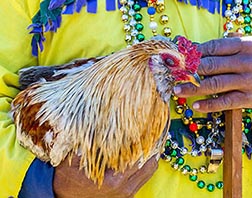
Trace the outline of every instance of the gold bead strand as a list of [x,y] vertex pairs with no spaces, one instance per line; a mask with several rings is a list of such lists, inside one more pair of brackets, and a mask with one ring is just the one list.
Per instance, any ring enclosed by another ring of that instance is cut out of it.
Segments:
[[120,4],[123,6],[120,8],[121,14],[122,12],[122,16],[121,18],[124,23],[125,39],[126,44],[127,42],[127,46],[130,46],[131,44],[132,38],[130,34],[131,29],[131,25],[130,27],[129,22],[130,18],[129,13],[129,8],[127,2],[129,1],[125,0],[120,0]]
[[[169,17],[165,14],[164,14],[160,16],[160,23],[163,25],[167,24],[169,20]],[[166,26],[166,27],[163,28],[163,35],[167,37],[170,37],[172,32],[171,28]]]
[[244,23],[244,16],[242,15],[243,11],[242,0],[234,0],[235,4],[235,5],[232,9],[233,14],[237,15],[236,24],[240,27],[235,31],[243,34],[245,33],[243,27],[242,27]]
[[[164,12],[165,8],[165,5],[164,0],[157,0],[156,5],[156,9],[158,13],[160,13]],[[163,13],[160,17],[160,20],[159,20],[162,25],[166,25],[168,23],[169,19],[168,15],[164,14]],[[167,26],[165,27],[164,27],[162,31],[162,35],[167,36],[165,37],[170,37],[172,32],[171,28]]]

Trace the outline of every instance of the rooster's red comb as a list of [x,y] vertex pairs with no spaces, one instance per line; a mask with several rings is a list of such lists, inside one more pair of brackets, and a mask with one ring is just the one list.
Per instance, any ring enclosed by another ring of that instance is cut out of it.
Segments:
[[186,69],[192,73],[195,73],[197,70],[200,63],[200,59],[202,54],[201,52],[197,51],[197,45],[194,44],[189,40],[182,36],[179,36],[178,39],[178,51],[184,55],[185,56],[186,68]]

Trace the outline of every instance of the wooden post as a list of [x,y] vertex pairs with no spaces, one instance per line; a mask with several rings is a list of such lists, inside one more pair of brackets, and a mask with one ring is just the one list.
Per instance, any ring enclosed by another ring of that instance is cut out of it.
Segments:
[[242,132],[241,134],[242,128],[242,110],[238,109],[239,110],[232,110],[226,111],[225,118],[226,127],[224,149],[224,164],[223,168],[224,168],[223,172],[224,174],[223,178],[224,184],[223,194],[223,198],[242,198]]

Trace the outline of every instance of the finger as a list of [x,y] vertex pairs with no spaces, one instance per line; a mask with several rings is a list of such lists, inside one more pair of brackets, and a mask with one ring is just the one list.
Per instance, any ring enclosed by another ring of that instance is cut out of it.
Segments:
[[[138,179],[139,177],[143,177],[147,176],[148,178],[148,175],[152,175],[157,168],[158,166],[158,162],[156,158],[156,155],[154,156],[147,161],[144,165],[133,174],[130,176],[128,180],[131,181]],[[148,170],[150,171],[147,171]]]
[[241,51],[241,39],[237,37],[233,37],[235,38],[227,38],[212,40],[209,41],[198,45],[198,50],[202,53],[202,57],[209,56],[217,56],[230,55],[235,54]]
[[248,108],[252,105],[248,104],[248,98],[245,93],[237,91],[233,91],[235,92],[230,92],[216,98],[204,100],[196,101],[193,105],[193,109],[195,109],[195,110],[203,113],[214,112],[222,111],[227,110],[243,108]]
[[158,166],[158,162],[156,158],[156,154],[155,156],[153,156],[139,169],[133,174],[129,177],[128,181],[131,181],[137,179],[140,175],[140,177],[146,175],[150,174],[151,176],[152,174],[155,170],[156,170]]
[[134,189],[135,194],[148,180],[149,180],[157,169],[158,167],[158,163],[156,159],[156,156],[154,156],[144,164],[143,167],[136,172],[128,179],[127,186],[128,189]]
[[242,33],[236,32],[229,32],[228,35],[228,37],[241,37],[244,35]]
[[128,179],[137,172],[139,171],[139,166],[137,162],[136,164],[133,165],[135,166],[129,167],[127,168],[124,173],[121,173],[125,176],[124,177]]
[[232,56],[220,56],[206,57],[201,59],[201,63],[198,69],[198,74],[207,76],[211,75],[229,73],[248,73],[246,72],[252,71],[252,66],[251,68],[252,62],[252,58],[251,56],[243,55],[234,55]]
[[248,80],[247,77],[241,75],[235,74],[230,74],[228,75],[219,75],[207,78],[202,81],[201,82],[200,87],[197,87],[189,83],[179,85],[174,88],[174,93],[179,97],[186,97],[197,96],[210,95],[235,90],[239,90],[246,89],[247,83],[249,82],[245,82]]
[[240,38],[242,43],[242,53],[247,54],[245,55],[251,56],[252,52],[252,36],[245,36]]

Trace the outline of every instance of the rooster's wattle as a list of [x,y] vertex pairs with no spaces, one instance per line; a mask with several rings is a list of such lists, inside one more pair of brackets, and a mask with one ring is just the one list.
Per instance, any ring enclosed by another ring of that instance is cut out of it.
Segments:
[[[71,157],[74,153],[80,155],[80,168],[84,169],[86,176],[101,186],[106,168],[121,172],[137,163],[141,166],[151,157],[160,152],[165,141],[170,118],[169,113],[169,101],[173,87],[177,81],[192,82],[196,83],[194,76],[200,60],[200,54],[192,43],[181,36],[177,44],[164,40],[152,40],[140,43],[103,58],[99,58],[95,63],[94,59],[78,61],[58,67],[35,67],[24,69],[21,73],[21,80],[29,79],[34,83],[17,95],[12,104],[12,111],[17,130],[17,137],[21,144],[30,150],[41,160],[48,161],[54,166],[59,165],[67,156]],[[39,81],[32,79],[36,77],[42,77]]]

